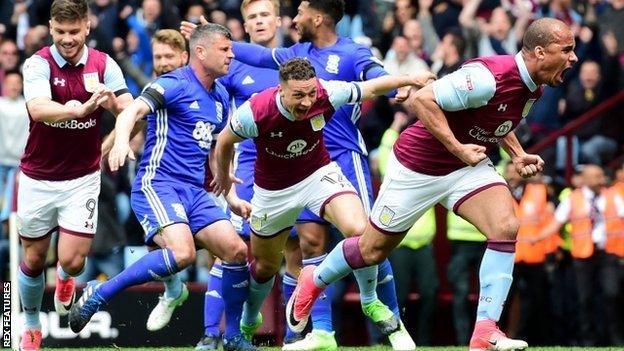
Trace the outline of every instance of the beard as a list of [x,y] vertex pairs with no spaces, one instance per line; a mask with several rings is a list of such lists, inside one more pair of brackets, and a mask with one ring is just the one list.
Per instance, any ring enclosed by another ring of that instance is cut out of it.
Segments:
[[304,27],[305,28],[301,28],[300,32],[300,36],[299,43],[310,42],[312,41],[312,33]]

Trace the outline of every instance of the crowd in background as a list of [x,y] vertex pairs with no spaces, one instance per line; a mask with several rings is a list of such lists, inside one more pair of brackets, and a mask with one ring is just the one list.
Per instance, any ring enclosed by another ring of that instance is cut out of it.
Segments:
[[[544,16],[558,18],[573,28],[579,62],[566,76],[565,84],[557,87],[545,87],[543,96],[533,107],[517,131],[523,146],[528,148],[618,93],[624,86],[624,0],[346,0],[346,15],[337,26],[339,34],[369,46],[390,74],[400,74],[428,68],[441,77],[457,69],[464,61],[473,57],[517,53],[525,29],[531,20]],[[520,312],[508,314],[509,332],[534,344],[624,344],[622,313],[624,290],[624,250],[610,252],[599,239],[594,241],[596,248],[589,257],[580,257],[573,252],[574,235],[543,251],[543,256],[518,261],[512,303]],[[134,97],[152,77],[151,35],[158,29],[178,28],[181,20],[198,23],[200,15],[228,27],[236,41],[246,41],[238,0],[91,0],[91,30],[87,44],[107,53],[120,64]],[[419,310],[407,319],[417,343],[423,345],[432,343],[432,327],[440,278],[445,276],[453,289],[453,324],[458,344],[467,344],[472,316],[467,299],[474,286],[471,274],[477,270],[485,245],[483,236],[449,213],[447,234],[451,244],[451,258],[443,264],[447,272],[437,270],[432,242],[436,229],[435,215],[432,211],[423,218],[392,257],[400,301],[405,305],[411,290],[419,291]],[[51,0],[2,0],[0,4],[0,221],[0,276],[6,278],[8,251],[6,227],[14,187],[13,180],[28,134],[28,119],[22,92],[21,66],[25,59],[50,42],[47,25]],[[518,201],[522,200],[528,184],[542,184],[547,191],[548,205],[557,220],[568,223],[570,218],[558,218],[554,209],[576,190],[585,187],[599,194],[609,187],[624,197],[624,170],[621,165],[624,140],[623,108],[621,103],[574,131],[569,147],[564,137],[539,152],[547,162],[545,175],[528,183],[505,171],[506,157],[497,152],[490,157],[499,162]],[[119,173],[103,172],[99,224],[87,270],[81,280],[86,281],[98,275],[113,276],[142,251],[143,233],[129,206],[129,191],[134,177],[136,163],[130,163]],[[360,127],[369,151],[373,174],[378,180],[383,176],[386,157],[396,137],[416,116],[384,97],[364,105]],[[282,1],[282,25],[279,35],[282,46],[288,46],[299,40],[292,24],[299,1]],[[189,280],[206,281],[205,259],[193,270],[187,272]],[[568,159],[578,172],[572,182],[564,176]],[[110,132],[114,123],[112,116],[107,116],[102,134]],[[560,231],[573,234],[575,230],[564,226]],[[589,163],[598,167],[581,167]]]

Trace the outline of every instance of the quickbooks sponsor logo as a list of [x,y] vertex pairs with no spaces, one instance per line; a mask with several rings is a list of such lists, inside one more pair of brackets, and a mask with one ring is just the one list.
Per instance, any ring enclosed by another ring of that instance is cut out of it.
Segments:
[[95,127],[97,122],[95,118],[93,118],[83,122],[82,121],[74,120],[59,122],[43,122],[47,125],[51,127],[65,129],[86,129],[90,128]]

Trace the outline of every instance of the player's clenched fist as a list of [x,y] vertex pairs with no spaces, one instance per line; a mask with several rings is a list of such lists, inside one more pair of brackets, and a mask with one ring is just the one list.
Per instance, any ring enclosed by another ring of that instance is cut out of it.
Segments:
[[429,71],[425,70],[421,70],[416,73],[412,74],[413,86],[417,88],[421,88],[437,79],[437,76],[433,73]]
[[537,174],[543,170],[544,165],[544,161],[540,156],[531,154],[524,154],[524,155],[513,157],[512,161],[519,175],[525,178],[531,177]]
[[486,152],[485,146],[478,145],[474,144],[462,144],[452,153],[457,157],[465,163],[471,166],[475,166],[487,157]]

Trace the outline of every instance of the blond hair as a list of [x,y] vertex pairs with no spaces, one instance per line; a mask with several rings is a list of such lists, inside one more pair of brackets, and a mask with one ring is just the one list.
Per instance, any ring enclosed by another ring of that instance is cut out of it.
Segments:
[[245,15],[245,10],[251,3],[261,1],[269,1],[273,6],[275,11],[275,15],[278,16],[280,15],[280,4],[279,0],[243,0],[240,7],[240,10],[243,16],[243,20],[245,18],[246,14]]
[[171,46],[175,50],[181,52],[186,52],[186,43],[185,39],[181,33],[176,30],[170,29],[162,29],[157,31],[156,31],[152,39],[152,45],[157,43],[165,44]]

